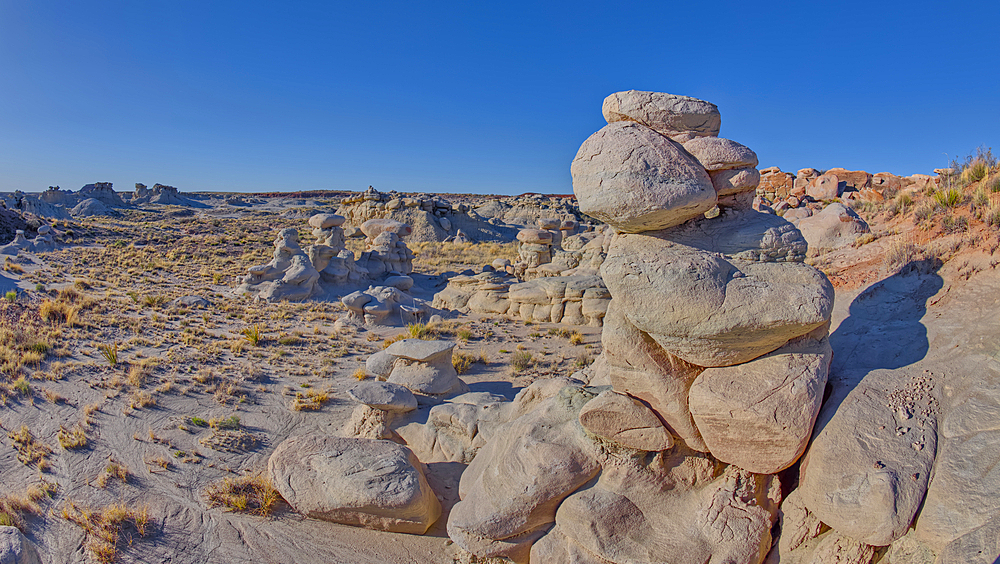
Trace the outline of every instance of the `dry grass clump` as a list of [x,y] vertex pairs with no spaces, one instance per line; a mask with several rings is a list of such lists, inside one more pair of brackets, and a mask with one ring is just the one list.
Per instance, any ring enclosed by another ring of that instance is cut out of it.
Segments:
[[458,374],[465,374],[474,364],[479,363],[484,365],[488,364],[488,358],[485,352],[481,350],[477,356],[463,351],[455,351],[452,356],[452,364]]
[[156,399],[149,392],[138,390],[133,392],[130,398],[129,406],[133,409],[140,409],[156,405],[157,403]]
[[58,442],[63,449],[68,450],[78,450],[86,447],[88,443],[88,439],[84,430],[78,425],[69,430],[60,424],[60,429],[57,435]]
[[24,494],[20,495],[10,494],[0,497],[0,526],[13,526],[24,531],[26,515],[41,515],[42,509],[39,503],[43,498],[51,498],[57,489],[57,484],[43,481],[28,487]]
[[318,411],[330,398],[328,392],[311,389],[304,392],[296,392],[295,398],[291,401],[291,408],[295,411]]
[[365,367],[359,367],[351,374],[354,378],[360,381],[367,379],[368,375]]
[[259,346],[264,340],[264,327],[260,324],[254,324],[243,329],[241,333],[246,341],[252,346]]
[[106,488],[111,480],[119,480],[124,484],[128,484],[131,475],[126,465],[122,463],[113,460],[109,460],[108,464],[97,480],[97,485],[101,488]]
[[70,501],[63,505],[61,514],[64,519],[81,527],[87,534],[84,546],[97,562],[108,564],[116,561],[123,544],[127,547],[133,544],[136,536],[145,537],[149,533],[150,519],[148,513],[148,507],[130,508],[123,504],[113,504],[97,509],[81,507]]
[[226,478],[209,486],[205,491],[210,507],[224,506],[231,511],[242,512],[260,516],[269,516],[274,506],[280,497],[270,479],[261,474],[257,474],[231,478]]
[[14,430],[8,431],[7,435],[18,452],[17,458],[19,462],[28,466],[36,466],[40,471],[44,472],[49,469],[49,464],[47,458],[52,452],[52,448],[36,439],[32,434],[27,426],[23,424],[18,430]]
[[904,239],[898,239],[890,244],[886,250],[883,259],[883,264],[887,272],[894,273],[899,271],[908,264],[915,260],[919,253],[919,248],[911,241]]
[[529,369],[535,362],[535,360],[531,352],[526,350],[524,351],[516,351],[511,356],[510,363],[513,373],[520,373]]

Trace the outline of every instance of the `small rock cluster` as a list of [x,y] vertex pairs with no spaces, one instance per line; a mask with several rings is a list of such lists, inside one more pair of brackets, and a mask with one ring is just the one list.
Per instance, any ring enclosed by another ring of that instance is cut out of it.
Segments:
[[31,240],[27,239],[23,230],[17,230],[13,240],[9,243],[0,247],[0,255],[9,255],[16,256],[20,251],[33,252],[48,252],[56,249],[56,243],[53,238],[51,226],[43,224],[37,228],[37,236]]
[[[411,277],[413,254],[400,238],[410,233],[409,226],[390,219],[372,219],[361,226],[366,237],[366,250],[357,257],[345,248],[345,233],[342,227],[347,218],[334,214],[316,214],[308,220],[317,241],[304,250],[300,247],[298,230],[292,228],[282,229],[274,243],[275,249],[272,261],[267,264],[249,268],[242,284],[234,290],[238,294],[248,293],[268,301],[303,301],[331,291],[377,283],[344,296],[341,300],[349,310],[344,322],[358,324],[403,324],[416,321],[428,311],[427,305],[406,293],[414,284]],[[330,290],[323,288],[322,284],[330,284]]]

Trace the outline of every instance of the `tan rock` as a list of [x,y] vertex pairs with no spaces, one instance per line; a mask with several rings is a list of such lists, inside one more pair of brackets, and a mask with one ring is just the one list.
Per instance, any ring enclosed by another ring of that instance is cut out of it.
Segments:
[[615,122],[603,128],[584,142],[571,165],[574,191],[578,199],[581,212],[607,223],[624,232],[640,232],[673,226],[703,214],[716,205],[716,191],[705,169],[677,144],[647,127],[631,122]]
[[626,395],[608,390],[602,393],[583,407],[579,417],[581,425],[590,433],[632,449],[653,452],[667,450],[673,446],[673,439],[654,412],[637,400]]
[[684,149],[697,159],[708,172],[723,170],[757,167],[758,162],[757,155],[749,148],[732,140],[716,137],[700,137],[683,143]]
[[425,533],[441,514],[441,506],[427,482],[420,463],[408,448],[389,441],[341,438],[312,434],[289,438],[278,445],[268,462],[268,471],[278,491],[294,510],[312,518],[381,530],[417,534]]
[[776,166],[769,169],[765,169],[761,171],[761,179],[757,191],[759,194],[763,194],[774,200],[778,200],[783,199],[790,195],[793,190],[793,186],[795,177],[788,173],[780,171]]
[[795,262],[751,262],[735,259],[727,260],[715,253],[677,244],[666,239],[666,235],[622,234],[613,241],[601,270],[609,290],[626,318],[640,330],[647,333],[668,352],[694,365],[709,367],[729,366],[742,363],[775,350],[790,340],[822,326],[829,320],[833,302],[833,288],[825,275],[810,266]]
[[841,192],[839,187],[840,181],[836,175],[831,174],[824,174],[813,179],[806,185],[805,194],[817,200],[835,200]]
[[809,217],[796,220],[795,225],[808,243],[809,249],[814,252],[820,252],[839,248],[853,244],[857,237],[870,231],[868,224],[853,210],[839,202],[830,204],[820,212]]
[[834,168],[826,171],[826,173],[837,176],[840,181],[844,183],[845,187],[853,188],[859,191],[865,188],[870,188],[872,181],[872,174],[862,171],[851,171],[841,168]]
[[809,440],[822,399],[832,353],[824,328],[820,328],[820,341],[807,336],[797,339],[773,352],[744,364],[720,368],[709,368],[702,372],[690,387],[689,405],[692,415],[710,451],[718,459],[758,474],[774,474],[792,465],[803,453]]
[[722,197],[749,191],[754,190],[758,185],[760,181],[760,173],[754,167],[739,168],[715,171],[710,171],[709,174],[718,196]]
[[640,123],[668,137],[685,134],[689,136],[718,136],[721,124],[721,117],[717,107],[712,103],[689,97],[656,92],[648,92],[631,90],[612,94],[605,98],[602,107],[602,113],[609,124],[616,122],[629,121]]

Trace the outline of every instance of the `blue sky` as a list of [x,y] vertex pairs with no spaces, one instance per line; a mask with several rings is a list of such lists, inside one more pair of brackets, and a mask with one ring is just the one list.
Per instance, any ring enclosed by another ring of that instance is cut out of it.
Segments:
[[131,190],[135,182],[171,184],[185,191],[361,190],[501,193],[570,193],[569,164],[583,140],[604,125],[600,102],[611,92],[632,89],[661,91],[704,98],[720,106],[723,135],[752,147],[764,166],[865,169],[871,172],[926,173],[983,145],[1000,148],[1000,70],[996,29],[1000,2],[965,2],[958,9],[943,2],[786,2],[755,5],[747,2],[239,2],[209,1],[60,2],[0,0],[0,190],[41,191],[51,184],[74,190],[89,182],[112,181],[118,190]]

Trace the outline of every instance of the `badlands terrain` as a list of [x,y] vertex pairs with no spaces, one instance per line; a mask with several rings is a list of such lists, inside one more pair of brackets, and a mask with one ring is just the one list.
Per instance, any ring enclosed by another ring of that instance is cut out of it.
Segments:
[[359,562],[870,563],[994,562],[1000,554],[1000,168],[990,152],[981,149],[949,168],[908,177],[844,170],[760,168],[753,150],[721,137],[716,106],[693,98],[630,91],[610,95],[601,108],[609,125],[584,142],[572,166],[575,195],[492,196],[382,192],[190,193],[159,184],[119,193],[109,184],[0,195],[0,294],[0,562],[295,563]]

